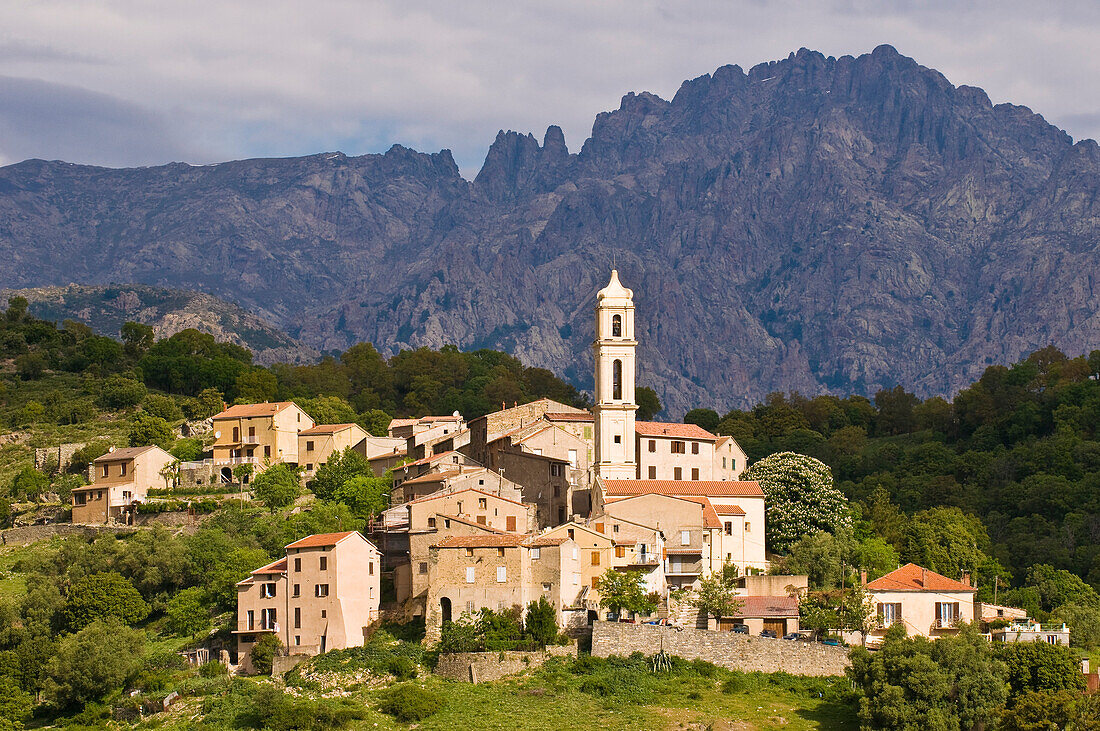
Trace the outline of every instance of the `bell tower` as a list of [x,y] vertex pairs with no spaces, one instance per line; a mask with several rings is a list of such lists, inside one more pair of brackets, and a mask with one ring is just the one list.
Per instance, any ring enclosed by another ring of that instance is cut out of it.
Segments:
[[637,343],[634,339],[634,315],[633,292],[623,286],[619,280],[617,270],[612,270],[609,284],[598,292],[596,310],[596,339],[593,345],[595,360],[595,474],[606,479],[635,479],[637,475],[635,424],[635,354]]

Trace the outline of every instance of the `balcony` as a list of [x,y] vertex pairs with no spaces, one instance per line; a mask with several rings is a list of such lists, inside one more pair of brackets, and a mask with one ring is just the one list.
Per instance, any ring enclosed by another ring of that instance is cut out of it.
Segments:
[[931,629],[954,629],[958,628],[960,621],[960,617],[951,617],[947,618],[939,618],[933,621]]
[[236,627],[233,631],[234,634],[253,633],[278,632],[280,628],[278,622],[273,622],[255,621],[250,623],[246,620],[238,620]]
[[669,562],[666,567],[665,574],[669,576],[696,576],[702,573],[702,561],[697,562]]
[[182,469],[195,469],[212,466],[222,466],[244,464],[251,464],[255,465],[260,464],[260,459],[254,456],[250,457],[237,457],[214,459],[207,459],[196,461],[181,462],[179,466]]
[[240,443],[245,444],[259,444],[260,440],[258,436],[254,435],[249,435],[241,437]]

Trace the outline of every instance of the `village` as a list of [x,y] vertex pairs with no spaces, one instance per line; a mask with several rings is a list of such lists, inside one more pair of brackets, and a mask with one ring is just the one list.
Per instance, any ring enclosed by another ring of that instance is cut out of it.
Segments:
[[[250,653],[263,636],[275,636],[290,661],[363,644],[380,621],[424,623],[427,641],[438,641],[446,624],[475,618],[483,610],[521,609],[545,599],[553,609],[557,626],[569,636],[591,636],[596,623],[628,623],[680,633],[711,630],[777,642],[801,643],[821,639],[800,624],[800,604],[809,589],[808,576],[776,574],[765,547],[766,495],[758,482],[740,479],[748,466],[746,454],[732,436],[718,436],[695,424],[642,421],[635,418],[636,339],[633,294],[613,271],[595,304],[595,404],[590,411],[545,398],[508,407],[468,421],[459,413],[391,420],[387,436],[373,436],[356,423],[316,424],[294,401],[229,405],[203,426],[214,437],[207,458],[180,463],[157,445],[114,449],[91,465],[93,483],[72,491],[72,523],[85,525],[128,524],[169,473],[180,485],[236,484],[243,495],[257,475],[277,464],[296,466],[305,487],[329,460],[350,449],[367,461],[375,477],[392,479],[389,504],[364,530],[311,535],[287,544],[285,557],[258,568],[238,584],[233,660],[241,672],[253,672]],[[1069,645],[1069,627],[1031,622],[1025,610],[978,601],[969,572],[951,578],[910,563],[870,581],[861,573],[868,619],[858,631],[839,627],[830,642],[878,647],[889,629],[900,624],[908,635],[935,638],[955,635],[963,624],[982,624],[989,639]],[[650,599],[649,611],[632,611],[600,595],[609,573],[623,576]],[[733,598],[726,617],[693,599],[702,581],[722,576]],[[594,652],[627,655],[629,639],[604,633]],[[718,663],[728,660],[713,649],[698,651],[697,657]]]

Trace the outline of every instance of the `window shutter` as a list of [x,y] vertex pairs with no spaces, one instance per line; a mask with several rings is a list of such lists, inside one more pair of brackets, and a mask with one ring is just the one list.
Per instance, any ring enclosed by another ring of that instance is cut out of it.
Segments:
[[902,604],[899,602],[895,604],[895,617],[896,621],[900,621],[902,618]]

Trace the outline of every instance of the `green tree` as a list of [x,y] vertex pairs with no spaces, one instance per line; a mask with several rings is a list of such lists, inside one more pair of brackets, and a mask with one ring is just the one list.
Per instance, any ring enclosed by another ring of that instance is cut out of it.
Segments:
[[120,329],[120,336],[124,344],[124,349],[127,355],[135,359],[141,357],[153,344],[155,339],[154,330],[150,325],[130,321],[126,321]]
[[1071,638],[1071,646],[1091,651],[1100,648],[1100,607],[1075,604],[1066,604],[1055,609],[1051,614],[1051,620],[1066,622],[1072,629]]
[[102,406],[109,409],[122,410],[131,408],[141,403],[146,396],[147,390],[144,384],[139,381],[121,376],[110,376],[100,384],[99,393],[99,399]]
[[1100,597],[1094,588],[1069,571],[1057,569],[1047,564],[1037,564],[1029,567],[1024,584],[1035,588],[1038,592],[1042,608],[1047,612],[1056,607],[1071,604],[1094,607],[1100,607]]
[[170,451],[173,457],[182,462],[189,461],[197,461],[202,458],[203,448],[203,443],[201,439],[193,438],[183,438],[177,440]]
[[232,472],[235,480],[238,484],[244,484],[249,482],[255,471],[255,466],[247,463],[243,463],[234,467]]
[[1006,678],[1013,696],[1028,692],[1071,690],[1080,692],[1085,686],[1085,679],[1080,669],[1080,663],[1077,653],[1066,647],[1038,641],[999,644],[995,654],[1007,667]]
[[0,675],[0,731],[21,731],[25,726],[25,721],[30,718],[34,705],[34,698],[20,687],[15,678]]
[[299,399],[297,403],[317,424],[334,424],[353,423],[357,421],[358,416],[352,406],[344,398],[329,395],[308,399]]
[[280,463],[267,468],[252,481],[252,492],[256,498],[261,499],[271,512],[291,505],[299,494],[300,477],[297,471],[286,464]]
[[1096,728],[1083,718],[1078,708],[1082,705],[1082,697],[1079,692],[1059,691],[1057,692],[1026,692],[1014,699],[1010,706],[1002,711],[998,728],[1002,731],[1059,731],[1063,729],[1073,729],[1082,731]]
[[15,358],[15,367],[17,375],[24,380],[37,380],[42,376],[48,365],[47,359],[45,355],[39,352],[31,352],[20,355]]
[[318,498],[325,500],[335,499],[337,490],[353,477],[371,477],[373,473],[367,460],[352,448],[350,447],[330,455],[328,461],[318,469],[308,487]]
[[849,508],[843,495],[834,485],[831,471],[825,464],[814,458],[790,452],[780,452],[754,463],[742,476],[742,480],[758,481],[765,494],[766,518],[766,542],[773,551],[784,552],[801,537],[819,531],[834,532],[852,526]]
[[260,403],[274,400],[278,392],[278,382],[276,376],[265,368],[255,367],[238,375],[236,382],[237,401],[243,403]]
[[371,434],[375,436],[388,436],[388,427],[393,418],[386,412],[379,409],[372,409],[361,414],[358,423]]
[[656,609],[656,604],[646,592],[645,577],[641,571],[618,571],[610,568],[598,578],[596,588],[600,595],[600,604],[616,615],[623,609],[639,614],[648,614]]
[[139,622],[149,615],[150,608],[129,580],[115,572],[92,574],[77,580],[70,588],[61,614],[65,625],[72,631],[80,630],[97,620],[115,618],[129,625]]
[[274,658],[284,652],[284,646],[278,637],[273,634],[263,634],[253,646],[249,654],[254,669],[258,674],[271,675]]
[[158,394],[148,394],[142,403],[142,409],[149,414],[163,419],[170,422],[177,421],[183,419],[183,411],[173,398]]
[[659,413],[663,411],[663,407],[656,392],[652,388],[646,387],[635,387],[635,402],[638,407],[636,414],[637,420],[646,421],[652,420]]
[[744,605],[744,601],[737,596],[733,585],[724,581],[721,573],[716,573],[701,579],[692,602],[694,606],[720,622],[722,618],[735,616]]
[[171,448],[175,438],[170,424],[162,418],[154,416],[141,412],[137,412],[129,419],[129,446],[140,446],[155,445],[167,450]]
[[40,402],[33,400],[28,400],[20,410],[16,418],[17,423],[22,426],[44,422],[46,415],[46,409]]
[[186,403],[185,410],[188,419],[205,419],[215,415],[223,410],[225,405],[225,398],[222,391],[211,387],[204,389],[193,399]]
[[698,408],[688,411],[682,421],[686,424],[694,424],[699,426],[709,432],[714,433],[718,426],[720,421],[720,417],[718,413],[712,409],[702,408]]
[[121,690],[126,679],[141,666],[145,634],[129,628],[115,619],[95,621],[80,631],[61,640],[47,667],[46,696],[60,708],[72,708],[103,699],[113,692]]
[[337,501],[347,505],[356,516],[365,518],[379,515],[388,505],[389,490],[392,483],[385,478],[372,477],[360,475],[351,478],[338,487],[333,497]]
[[197,587],[192,587],[179,592],[169,600],[165,608],[165,615],[169,630],[175,635],[193,638],[209,630],[211,622],[208,609],[205,604],[202,590]]
[[559,632],[554,608],[544,596],[538,600],[528,603],[524,629],[525,633],[541,647],[554,644],[557,639]]
[[12,481],[9,494],[19,500],[35,501],[49,488],[49,478],[28,465],[15,475]]

